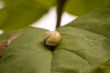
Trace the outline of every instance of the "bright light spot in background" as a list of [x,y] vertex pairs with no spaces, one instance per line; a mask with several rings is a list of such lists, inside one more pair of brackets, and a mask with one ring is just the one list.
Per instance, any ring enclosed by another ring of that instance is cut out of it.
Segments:
[[[5,5],[4,4],[1,0],[0,2],[0,9],[4,8]],[[4,33],[2,32],[4,31],[0,30],[0,34]]]
[[0,9],[4,8],[5,5],[4,4],[1,0],[0,2]]
[[3,32],[2,29],[1,31],[0,29],[0,36]]
[[[45,15],[39,20],[32,25],[33,27],[37,27],[47,29],[52,31],[55,30],[56,22],[56,9],[54,6],[53,9],[52,7],[46,15]],[[76,16],[71,15],[65,12],[64,13],[62,17],[61,26],[65,25],[70,22],[74,20],[76,17]],[[5,5],[1,2],[3,1],[0,1],[0,8],[1,10],[4,6]],[[0,34],[4,32],[0,30]]]
[[[49,12],[45,15],[38,21],[33,24],[32,26],[36,27],[45,28],[43,29],[53,30],[51,31],[55,30],[56,20],[56,8],[54,7],[55,8],[51,8]],[[70,22],[76,18],[76,16],[73,16],[65,12],[64,13],[62,17],[62,19],[61,26],[66,24]]]

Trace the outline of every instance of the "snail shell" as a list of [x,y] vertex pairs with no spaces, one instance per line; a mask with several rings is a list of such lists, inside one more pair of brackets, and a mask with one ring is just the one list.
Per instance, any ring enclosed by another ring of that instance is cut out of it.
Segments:
[[49,46],[56,46],[60,43],[61,39],[61,34],[57,31],[50,31],[46,32],[46,35],[45,44]]

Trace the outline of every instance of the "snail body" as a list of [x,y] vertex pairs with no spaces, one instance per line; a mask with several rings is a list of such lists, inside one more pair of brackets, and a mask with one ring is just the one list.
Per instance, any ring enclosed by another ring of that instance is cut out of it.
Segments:
[[61,39],[61,34],[57,31],[50,31],[46,32],[46,35],[45,44],[49,46],[56,46],[60,43]]

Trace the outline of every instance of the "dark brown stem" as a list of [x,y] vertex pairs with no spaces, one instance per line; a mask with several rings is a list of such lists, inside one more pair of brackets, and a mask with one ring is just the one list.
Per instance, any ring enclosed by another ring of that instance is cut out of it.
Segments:
[[57,0],[57,18],[56,29],[59,27],[60,27],[61,21],[62,16],[65,4],[67,0]]

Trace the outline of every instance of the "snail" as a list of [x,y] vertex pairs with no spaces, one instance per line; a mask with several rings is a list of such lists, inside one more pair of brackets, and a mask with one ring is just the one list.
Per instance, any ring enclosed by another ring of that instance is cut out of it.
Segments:
[[57,31],[48,31],[46,32],[45,45],[52,46],[56,46],[60,43],[61,39],[61,34]]

